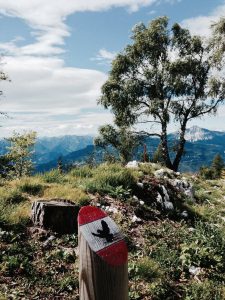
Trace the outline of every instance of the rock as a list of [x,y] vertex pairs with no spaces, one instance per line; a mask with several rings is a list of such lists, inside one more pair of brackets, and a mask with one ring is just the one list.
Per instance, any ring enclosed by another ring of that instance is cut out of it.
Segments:
[[133,222],[131,223],[139,222],[143,221],[135,215],[134,215],[131,221]]
[[189,273],[194,276],[196,276],[200,274],[201,272],[201,268],[199,267],[191,266],[189,269]]
[[51,230],[54,232],[62,234],[75,233],[77,232],[77,218],[79,207],[71,203],[60,201],[53,200],[51,201],[40,200],[34,202],[32,206],[32,220],[35,226],[38,226],[42,228],[47,230]]
[[167,210],[173,210],[174,208],[174,207],[173,203],[169,201],[165,201],[164,204],[164,208]]
[[131,161],[127,163],[126,167],[129,168],[138,168],[139,166],[138,162],[135,160],[133,161]]
[[173,204],[170,200],[170,198],[166,189],[163,185],[159,185],[159,188],[160,186],[162,190],[162,194],[158,193],[156,200],[157,202],[161,204],[162,208],[166,209],[167,210],[172,210],[174,209],[174,205]]
[[173,177],[175,173],[171,170],[167,169],[160,169],[154,172],[155,177],[160,178],[165,178],[169,177],[169,178]]
[[164,200],[165,201],[169,201],[170,199],[167,191],[165,187],[166,186],[161,185],[163,186],[161,186],[164,197],[163,196]]
[[195,228],[191,227],[189,228],[188,229],[189,232],[194,232],[195,230]]
[[43,247],[46,248],[51,245],[51,243],[55,238],[56,237],[52,235],[43,243]]
[[188,218],[188,213],[185,209],[182,213],[181,211],[181,215],[180,213],[181,217],[186,218]]
[[133,198],[135,201],[138,201],[138,197],[134,195]]
[[146,203],[144,201],[140,200],[139,204],[140,202],[140,205],[144,205]]
[[109,207],[108,210],[108,212],[114,213],[114,214],[118,213],[118,209],[114,207]]
[[144,184],[142,182],[138,182],[137,185],[139,187],[143,189],[144,188]]
[[156,201],[161,204],[163,203],[163,200],[161,195],[160,194],[159,192],[157,195]]
[[186,179],[187,178],[182,178],[182,180],[176,179],[170,180],[170,183],[176,188],[180,191],[184,193],[186,195],[192,200],[194,200],[194,192],[193,185],[189,183]]

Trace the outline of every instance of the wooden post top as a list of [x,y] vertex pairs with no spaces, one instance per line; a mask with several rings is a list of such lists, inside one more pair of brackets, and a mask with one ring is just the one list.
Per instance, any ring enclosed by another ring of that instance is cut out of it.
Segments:
[[115,223],[105,212],[98,208],[93,206],[85,206],[79,211],[78,218],[78,223],[80,231],[84,238],[87,242],[92,251],[96,253],[100,257],[111,266],[118,266],[122,265],[126,263],[128,258],[128,253],[127,246],[124,240],[124,237]]

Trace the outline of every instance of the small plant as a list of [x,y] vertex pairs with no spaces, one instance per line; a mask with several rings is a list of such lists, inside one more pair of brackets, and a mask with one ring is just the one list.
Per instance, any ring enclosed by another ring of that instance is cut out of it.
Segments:
[[85,178],[89,178],[93,176],[93,168],[88,167],[90,166],[84,165],[86,166],[77,167],[73,168],[70,172],[69,174],[72,176],[77,177]]
[[37,195],[39,196],[43,195],[44,190],[44,186],[43,185],[39,183],[33,183],[28,181],[30,180],[25,181],[22,185],[20,185],[19,189],[22,193],[26,193],[30,195],[37,196]]
[[183,299],[186,300],[195,300],[199,299],[204,300],[220,300],[225,299],[225,289],[211,281],[207,280],[202,281],[204,282],[197,282],[193,281],[188,285],[186,286],[185,291],[185,295]]
[[121,200],[125,200],[129,198],[131,195],[132,190],[130,189],[124,189],[123,186],[118,186],[114,188],[110,191],[109,190],[109,195],[113,197],[117,198]]
[[20,254],[17,255],[4,257],[4,260],[2,268],[3,273],[8,274],[6,275],[11,276],[21,274],[29,275],[32,271],[32,266],[28,258],[27,258]]
[[42,177],[45,182],[48,183],[62,183],[63,181],[63,175],[58,171],[60,170],[54,169],[48,172],[44,173],[43,177]]
[[70,276],[68,277],[64,277],[64,278],[60,280],[59,285],[60,291],[63,291],[72,292],[73,290],[78,288],[79,284],[78,278],[75,278],[74,276]]

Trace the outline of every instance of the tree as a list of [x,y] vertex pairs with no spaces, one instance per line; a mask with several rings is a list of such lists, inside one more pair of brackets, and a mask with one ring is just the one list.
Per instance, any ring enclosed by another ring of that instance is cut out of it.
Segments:
[[32,131],[23,134],[15,133],[14,132],[13,136],[7,139],[10,143],[10,145],[8,148],[8,153],[6,154],[6,158],[10,161],[11,169],[10,173],[9,175],[14,178],[19,178],[23,176],[27,176],[30,175],[33,169],[33,163],[31,157],[34,152],[33,149],[34,145],[36,141],[36,132]]
[[224,162],[221,156],[219,155],[221,154],[217,154],[214,158],[211,165],[211,168],[213,172],[214,176],[214,178],[220,178],[222,173],[222,171],[225,166]]
[[99,128],[99,136],[94,140],[94,144],[99,147],[103,148],[106,152],[109,152],[109,148],[111,147],[119,153],[120,159],[122,163],[126,163],[127,162],[132,158],[134,151],[140,143],[140,139],[137,135],[132,133],[128,128],[124,126],[117,128],[116,128],[111,125],[106,125]]
[[57,168],[60,174],[64,173],[63,172],[63,157],[61,155],[58,157],[57,164]]
[[223,17],[217,22],[216,22],[211,26],[213,33],[212,37],[211,37],[209,45],[212,50],[213,50],[211,59],[214,64],[220,69],[224,64],[225,43],[225,18]]
[[[0,81],[8,81],[6,80],[10,81],[7,75],[8,74],[5,74],[1,69],[0,72]],[[7,114],[3,112],[0,112],[1,115],[7,116]],[[2,92],[4,91],[0,90],[0,96],[4,93]]]
[[[162,149],[162,158],[164,163],[167,167],[177,171],[182,157],[185,145],[185,134],[188,122],[196,118],[201,117],[207,114],[215,113],[219,104],[223,101],[225,94],[225,84],[224,79],[212,76],[214,67],[211,61],[212,49],[209,45],[205,46],[201,38],[197,36],[192,36],[188,30],[181,28],[179,24],[174,24],[170,30],[168,27],[168,21],[167,17],[162,17],[152,21],[147,28],[143,23],[134,26],[132,37],[133,43],[127,46],[122,53],[118,54],[112,63],[112,67],[108,79],[102,87],[102,94],[98,102],[107,109],[111,109],[115,117],[115,122],[117,126],[133,126],[134,130],[146,135],[159,137]],[[171,158],[168,145],[168,126],[171,121],[175,122],[179,129],[179,134],[176,151],[173,160]],[[138,130],[138,123],[146,126],[153,124],[155,127],[153,132],[152,126],[144,130]]]

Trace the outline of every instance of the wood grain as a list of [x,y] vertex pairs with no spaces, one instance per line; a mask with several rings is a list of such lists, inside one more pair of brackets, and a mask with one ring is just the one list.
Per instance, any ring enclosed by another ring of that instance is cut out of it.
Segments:
[[78,228],[79,234],[79,267],[80,273],[79,272],[80,292],[80,300],[128,300],[128,269],[127,262],[119,266],[114,266],[110,265],[99,256],[93,251],[92,251],[87,242],[83,236],[80,230]]

